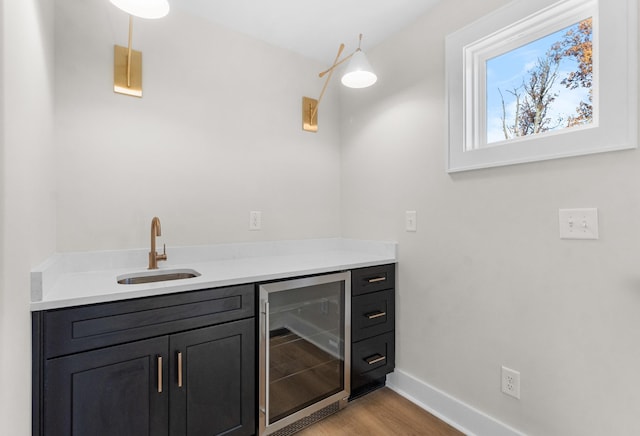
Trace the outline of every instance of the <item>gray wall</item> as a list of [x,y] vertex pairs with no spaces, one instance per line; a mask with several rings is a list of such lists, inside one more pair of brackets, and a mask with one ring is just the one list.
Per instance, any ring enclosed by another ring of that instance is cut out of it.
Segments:
[[[300,130],[300,97],[317,97],[321,86],[315,75],[324,66],[178,12],[158,21],[136,21],[133,47],[143,51],[145,96],[142,100],[112,94],[112,44],[126,44],[127,17],[103,0],[0,1],[2,124],[0,302],[0,419],[7,434],[25,435],[30,433],[29,269],[54,251],[146,247],[151,216],[159,214],[168,246],[250,240],[289,239],[335,236],[397,240],[400,244],[398,303],[398,369],[522,431],[540,435],[640,434],[637,413],[640,358],[639,278],[636,262],[640,233],[635,226],[640,214],[640,197],[635,193],[640,156],[636,150],[447,175],[444,170],[444,36],[507,1],[449,0],[368,54],[381,80],[367,92],[344,90],[339,104],[335,85],[320,109],[320,132],[315,135]],[[557,209],[567,207],[599,207],[601,228],[599,241],[563,241],[558,238]],[[518,401],[500,394],[499,369],[503,364],[522,372],[522,399]],[[263,232],[248,232],[248,211],[263,210]],[[418,210],[418,233],[404,233],[404,210]]]
[[0,1],[0,33],[1,53],[0,94],[3,108],[0,112],[1,117],[0,186],[2,193],[0,197],[0,239],[2,251],[0,273],[0,404],[0,420],[3,424],[2,434],[27,435],[31,432],[30,351],[29,272],[32,266],[55,251],[55,211],[53,191],[53,66],[53,3],[47,0]]
[[[340,179],[338,123],[338,93],[330,89],[320,109],[320,130],[317,135],[301,131],[301,96],[317,97],[323,84],[316,75],[325,66],[184,14],[177,8],[162,20],[135,20],[133,47],[143,52],[144,95],[142,99],[113,94],[113,44],[127,45],[128,16],[104,0],[11,0],[0,3],[2,55],[1,92],[3,97],[0,182],[3,196],[0,203],[2,254],[0,289],[0,417],[4,434],[21,435],[31,434],[29,270],[54,252],[148,247],[151,217],[160,215],[169,256],[171,245],[207,244],[234,241],[318,238],[340,236]],[[249,232],[249,210],[262,210],[263,231]]]
[[[370,52],[370,62],[376,66],[380,81],[367,94],[343,93],[342,152],[343,180],[342,220],[344,237],[397,240],[399,244],[399,289],[397,309],[398,369],[529,435],[619,435],[640,434],[640,421],[637,417],[640,379],[640,271],[638,267],[640,240],[640,197],[638,193],[640,154],[635,150],[452,174],[445,173],[445,90],[444,37],[507,1],[450,0],[442,3],[417,22]],[[558,233],[558,208],[597,207],[600,213],[600,239],[596,241],[560,241]],[[500,393],[500,365],[521,371],[521,401]],[[417,210],[418,233],[404,232],[404,211]]]
[[[57,218],[57,247],[59,251],[135,248],[147,247],[151,217],[160,216],[167,246],[240,241],[334,237],[340,234],[339,212],[340,180],[338,121],[339,93],[329,90],[319,110],[320,130],[316,135],[301,129],[302,96],[318,97],[323,82],[316,76],[324,65],[202,20],[174,7],[169,15],[159,20],[134,19],[133,48],[143,52],[143,99],[113,93],[113,44],[127,45],[128,16],[105,0],[57,0],[56,5],[56,170],[58,195]],[[262,211],[263,231],[249,232],[248,223],[250,210]]]

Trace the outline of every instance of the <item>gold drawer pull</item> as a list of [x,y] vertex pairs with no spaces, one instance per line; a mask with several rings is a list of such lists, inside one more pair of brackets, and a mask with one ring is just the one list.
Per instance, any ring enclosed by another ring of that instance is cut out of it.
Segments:
[[378,354],[378,355],[371,356],[365,359],[366,362],[370,365],[372,365],[383,361],[386,360],[386,356],[382,356]]
[[162,356],[158,356],[157,359],[157,369],[158,373],[157,382],[157,389],[158,393],[162,393],[162,386],[163,382],[162,375],[163,368],[162,367]]
[[379,312],[367,314],[365,316],[370,320],[386,316],[387,315],[386,312],[380,311]]
[[177,356],[177,363],[178,369],[177,367],[178,373],[178,387],[182,388],[183,384],[183,376],[182,353],[178,351]]
[[367,281],[370,283],[374,283],[384,281],[386,280],[386,277],[379,277],[375,278],[372,278]]

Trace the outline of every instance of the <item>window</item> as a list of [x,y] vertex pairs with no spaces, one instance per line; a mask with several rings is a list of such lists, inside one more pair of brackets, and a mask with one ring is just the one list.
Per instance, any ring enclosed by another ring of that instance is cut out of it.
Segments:
[[594,125],[594,119],[593,90],[598,87],[593,72],[593,18],[588,17],[572,25],[485,61],[486,85],[485,135],[481,146],[551,132],[557,132],[569,128]]
[[635,30],[636,10],[633,0],[608,0],[607,7],[600,9],[597,0],[573,0],[548,1],[516,1],[461,30],[448,36],[446,50],[448,114],[448,139],[447,168],[449,172],[636,147],[637,97],[635,76],[637,51]]

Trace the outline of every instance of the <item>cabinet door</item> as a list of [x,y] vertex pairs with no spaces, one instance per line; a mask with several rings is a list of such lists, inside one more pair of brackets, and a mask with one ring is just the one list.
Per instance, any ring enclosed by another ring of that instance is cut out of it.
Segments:
[[46,436],[147,436],[167,436],[168,422],[167,362],[168,336],[145,340],[49,360],[45,362],[44,408]]
[[255,431],[254,319],[248,319],[186,332],[170,336],[171,381],[170,386],[171,396],[170,427],[172,436],[254,435]]

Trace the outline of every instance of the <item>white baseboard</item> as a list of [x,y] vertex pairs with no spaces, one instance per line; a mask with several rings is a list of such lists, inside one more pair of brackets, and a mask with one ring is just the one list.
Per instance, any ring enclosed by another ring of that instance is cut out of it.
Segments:
[[387,386],[404,397],[455,428],[469,436],[524,436],[524,433],[520,432],[478,410],[414,377],[396,368],[393,374],[387,375]]

